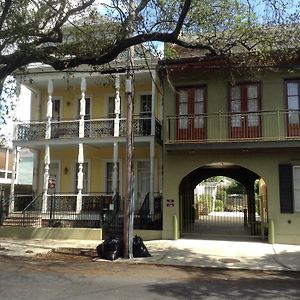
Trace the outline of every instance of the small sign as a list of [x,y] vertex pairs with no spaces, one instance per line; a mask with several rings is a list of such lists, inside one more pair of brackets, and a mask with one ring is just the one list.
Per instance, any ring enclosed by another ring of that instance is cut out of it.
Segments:
[[54,177],[49,177],[48,182],[48,189],[55,189],[56,187],[56,178]]
[[173,208],[175,206],[174,201],[174,199],[167,199],[167,207],[169,208]]

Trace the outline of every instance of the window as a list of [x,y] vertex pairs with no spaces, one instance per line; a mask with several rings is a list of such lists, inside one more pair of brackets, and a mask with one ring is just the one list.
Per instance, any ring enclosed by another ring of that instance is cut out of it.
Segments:
[[[89,167],[88,162],[84,162],[83,165],[83,171],[82,169],[83,175],[83,185],[82,194],[87,194],[88,192],[88,171]],[[79,167],[79,163],[76,163],[75,178],[75,189],[77,192],[78,180],[78,175]]]
[[52,119],[55,121],[60,121],[61,115],[61,100],[59,99],[53,99],[52,102]]
[[[112,162],[107,162],[106,165],[106,192],[108,193],[112,193],[113,191],[113,173],[114,163]],[[117,172],[118,170],[117,179],[118,177],[117,184],[117,192],[119,192],[119,186],[120,182],[119,177],[119,163],[117,163]]]
[[230,123],[230,132],[231,138],[253,138],[261,136],[261,123],[259,111],[260,109],[260,83],[242,83],[235,86],[230,87],[229,101]]
[[[108,118],[115,118],[116,114],[115,116],[115,98],[114,96],[110,96],[108,99]],[[120,101],[121,103],[121,98],[120,97]],[[120,105],[120,110],[121,108],[121,104]]]
[[299,124],[299,95],[300,81],[296,80],[292,80],[294,81],[287,81],[286,83],[287,103],[287,107],[289,111],[288,120],[289,118],[289,124]]
[[294,211],[296,212],[300,212],[300,166],[294,166],[293,169],[293,181],[294,191],[293,189],[294,195]]
[[151,117],[152,103],[152,95],[150,94],[146,94],[148,95],[141,95],[140,98],[140,116],[143,117]]
[[176,109],[177,113],[177,138],[181,140],[204,139],[206,138],[206,106],[207,90],[206,86],[196,86],[194,87],[185,87],[177,89],[177,94],[176,99],[177,105]]

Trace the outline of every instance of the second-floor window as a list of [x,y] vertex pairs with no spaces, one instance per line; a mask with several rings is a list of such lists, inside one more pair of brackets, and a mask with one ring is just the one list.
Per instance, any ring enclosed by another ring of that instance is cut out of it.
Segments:
[[151,117],[152,105],[152,96],[151,94],[147,94],[145,95],[141,95],[140,98],[140,116],[143,117]]
[[300,135],[300,120],[299,116],[300,102],[300,80],[288,80],[290,81],[286,81],[286,98],[288,113],[288,135],[291,136],[296,136]]
[[260,136],[260,119],[259,112],[260,106],[259,83],[243,83],[235,86],[230,87],[229,112],[230,110],[231,137],[236,138],[251,138]]
[[[116,114],[115,113],[115,98],[114,96],[110,96],[108,99],[108,118],[115,118]],[[121,103],[121,99],[120,97],[120,101]],[[121,110],[121,105],[120,108]]]
[[204,115],[206,111],[206,87],[198,86],[200,87],[177,88],[177,119],[178,117],[177,126],[177,138],[190,140],[193,139],[202,139],[206,137],[206,130],[205,132],[206,122]]
[[53,99],[52,102],[52,119],[55,121],[60,121],[61,119],[61,99]]

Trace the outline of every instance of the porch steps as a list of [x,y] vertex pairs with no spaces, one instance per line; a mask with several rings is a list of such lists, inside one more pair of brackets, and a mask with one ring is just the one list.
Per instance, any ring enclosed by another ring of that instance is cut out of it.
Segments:
[[12,213],[7,216],[3,222],[2,226],[16,226],[21,227],[19,226],[34,227],[41,227],[42,225],[42,218],[40,215],[32,216],[25,216],[25,219],[22,213],[21,212],[19,213]]

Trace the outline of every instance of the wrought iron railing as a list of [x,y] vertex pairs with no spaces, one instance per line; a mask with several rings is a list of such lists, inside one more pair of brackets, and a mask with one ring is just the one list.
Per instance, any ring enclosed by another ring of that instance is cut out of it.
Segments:
[[[5,225],[20,226],[43,227],[66,227],[97,228],[102,227],[111,228],[122,227],[124,217],[123,207],[121,199],[117,194],[114,198],[111,194],[102,193],[96,194],[82,195],[81,205],[78,205],[77,194],[58,194],[48,195],[45,201],[42,194],[35,197],[31,195],[14,195],[14,212],[8,213],[9,202],[5,206],[2,198],[0,210],[2,221],[7,217],[11,216],[11,221]],[[139,229],[146,229],[161,230],[162,224],[161,197],[155,196],[154,213],[146,209],[134,213],[134,228]]]
[[206,143],[213,142],[215,143],[233,141],[237,142],[250,141],[274,141],[292,139],[300,139],[300,110],[271,110],[268,111],[224,113],[223,112],[207,114],[176,116],[171,116],[166,119],[166,143],[181,143],[197,141],[199,143]]
[[30,141],[41,140],[45,138],[46,128],[46,123],[44,122],[31,122],[29,123],[19,123],[17,128],[17,140],[22,141]]
[[[114,127],[115,119],[109,118],[105,118],[101,119],[84,120],[84,136],[80,136],[80,137],[91,138],[95,138],[114,137]],[[17,127],[17,141],[29,141],[44,140],[46,137],[46,130],[47,124],[45,120],[44,122],[19,123]],[[66,138],[79,138],[79,125],[79,120],[68,120],[66,121],[51,121],[51,139]],[[147,136],[151,135],[151,117],[145,117],[135,116],[133,123],[133,131],[135,136]],[[119,121],[119,136],[124,137],[126,136],[126,119],[122,117]],[[155,121],[155,136],[161,139],[161,126],[160,122],[157,118]]]
[[79,127],[79,121],[69,120],[71,121],[52,121],[51,124],[51,138],[55,139],[56,138],[76,138],[78,137]]

